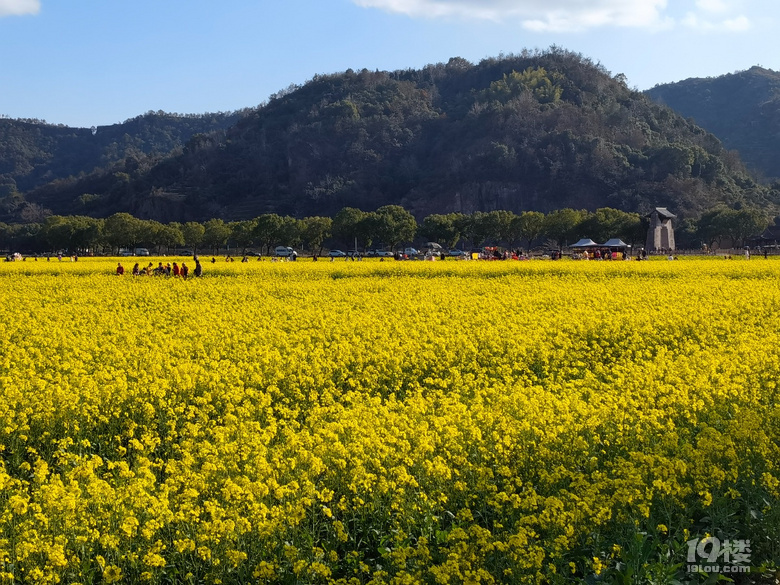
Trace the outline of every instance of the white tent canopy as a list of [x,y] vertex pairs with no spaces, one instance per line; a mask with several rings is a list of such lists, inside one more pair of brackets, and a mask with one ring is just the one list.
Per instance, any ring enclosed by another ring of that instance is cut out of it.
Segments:
[[589,238],[583,238],[576,243],[569,247],[575,248],[592,247],[596,247],[600,245],[595,242]]
[[619,238],[612,238],[603,244],[604,247],[617,248],[624,248],[629,246]]

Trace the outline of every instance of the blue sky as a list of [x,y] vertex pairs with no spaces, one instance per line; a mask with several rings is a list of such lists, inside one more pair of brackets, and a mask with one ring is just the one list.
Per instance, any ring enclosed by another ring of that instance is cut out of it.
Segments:
[[183,113],[226,111],[259,105],[271,94],[294,83],[301,84],[315,75],[362,68],[388,70],[415,68],[459,56],[476,63],[483,58],[556,45],[580,53],[605,66],[612,74],[625,73],[631,86],[643,89],[684,78],[715,76],[758,65],[780,70],[777,32],[780,21],[780,3],[775,0],[275,0],[155,0],[0,0],[0,115],[16,118],[35,118],[79,128],[117,123],[152,110]]

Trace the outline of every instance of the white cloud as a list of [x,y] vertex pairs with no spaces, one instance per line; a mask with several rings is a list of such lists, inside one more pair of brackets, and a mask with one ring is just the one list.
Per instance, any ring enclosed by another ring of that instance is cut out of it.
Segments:
[[730,31],[741,32],[749,30],[751,27],[751,22],[745,15],[741,15],[735,18],[724,20],[722,24],[725,29]]
[[15,15],[37,14],[40,9],[40,0],[0,0],[0,17]]
[[751,29],[751,22],[746,16],[742,15],[731,18],[720,20],[711,20],[703,18],[694,13],[690,12],[681,21],[683,25],[689,28],[704,32],[743,32]]
[[372,7],[413,16],[434,18],[447,16],[498,21],[517,20],[529,29],[539,31],[566,31],[592,28],[602,26],[647,27],[657,27],[664,24],[663,12],[668,0],[353,0],[356,4],[366,7]]
[[714,13],[724,13],[729,11],[729,4],[724,0],[696,0],[696,6],[701,10],[705,12]]
[[515,21],[527,29],[538,32],[558,32],[584,30],[607,26],[641,28],[655,30],[672,27],[677,24],[703,31],[744,31],[751,27],[747,17],[736,13],[742,0],[695,0],[690,4],[697,9],[678,21],[666,13],[669,0],[351,0],[358,5],[417,17],[430,18],[453,17],[467,19],[491,20],[496,22]]

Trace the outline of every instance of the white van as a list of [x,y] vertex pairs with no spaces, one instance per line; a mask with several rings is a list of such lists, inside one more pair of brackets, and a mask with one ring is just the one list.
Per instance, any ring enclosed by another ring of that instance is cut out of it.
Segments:
[[275,256],[280,257],[288,257],[292,255],[294,251],[293,248],[284,246],[277,246],[275,249]]

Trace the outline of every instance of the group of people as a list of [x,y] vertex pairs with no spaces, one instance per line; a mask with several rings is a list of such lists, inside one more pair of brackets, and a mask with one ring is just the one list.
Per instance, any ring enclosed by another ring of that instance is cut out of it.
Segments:
[[[160,261],[157,267],[153,267],[153,263],[150,262],[146,267],[142,268],[136,262],[131,272],[133,276],[168,276],[181,277],[186,280],[189,275],[189,268],[183,261],[180,267],[177,262],[164,264]],[[202,266],[198,258],[194,257],[195,267],[193,271],[194,276],[198,277],[202,276]],[[125,274],[125,270],[120,261],[116,269],[116,273],[119,277]]]
[[[497,247],[486,247],[479,253],[478,258],[481,260],[528,260],[529,258],[522,249],[507,249],[502,251]],[[441,259],[445,258],[444,254],[439,254]]]
[[[587,260],[630,260],[630,255],[624,251],[620,251],[607,249],[602,250],[598,249],[589,251],[585,250],[580,253],[580,259]],[[641,253],[638,254],[637,260],[642,259]],[[644,258],[646,260],[646,254]]]

